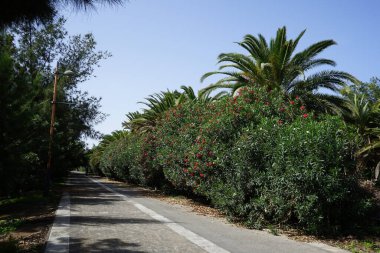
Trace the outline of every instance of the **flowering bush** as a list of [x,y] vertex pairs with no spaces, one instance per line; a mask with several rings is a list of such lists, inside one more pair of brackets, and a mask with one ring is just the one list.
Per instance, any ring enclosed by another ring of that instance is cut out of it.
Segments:
[[298,97],[290,98],[277,91],[271,91],[258,87],[241,89],[236,97],[226,97],[212,103],[188,102],[175,107],[163,114],[153,132],[141,135],[132,134],[125,140],[111,144],[103,154],[101,165],[104,174],[134,181],[142,184],[161,187],[168,186],[207,198],[230,217],[242,221],[251,226],[260,227],[266,224],[297,224],[308,231],[319,232],[325,228],[338,227],[348,220],[366,212],[370,207],[370,202],[361,196],[352,172],[354,165],[353,159],[355,134],[343,124],[342,120],[331,116],[317,117],[304,106]]
[[241,89],[237,97],[231,98],[227,97],[222,100],[207,104],[197,103],[190,103],[179,106],[167,112],[163,119],[157,126],[155,135],[157,139],[157,156],[156,167],[162,167],[166,177],[176,187],[182,189],[188,189],[202,195],[206,195],[212,183],[213,178],[217,177],[225,163],[230,148],[233,144],[241,129],[249,125],[257,125],[262,118],[270,117],[275,118],[278,125],[290,122],[303,111],[299,100],[290,100],[283,97],[277,92],[268,92],[260,87],[256,89]]
[[[218,207],[232,217],[245,221],[248,225],[259,227],[267,223],[285,224],[296,223],[311,231],[319,231],[325,226],[330,227],[337,224],[342,224],[342,217],[352,218],[359,212],[355,207],[365,210],[369,205],[366,199],[357,206],[357,198],[353,197],[358,191],[355,185],[355,181],[350,175],[354,165],[352,155],[354,151],[353,136],[340,119],[328,117],[318,119],[308,111],[298,98],[288,98],[277,92],[258,89],[242,89],[237,97],[224,99],[210,104],[191,103],[183,105],[168,112],[157,128],[157,155],[156,166],[161,166],[167,179],[178,189],[187,190],[208,198]],[[350,206],[351,213],[344,216],[343,211]]]

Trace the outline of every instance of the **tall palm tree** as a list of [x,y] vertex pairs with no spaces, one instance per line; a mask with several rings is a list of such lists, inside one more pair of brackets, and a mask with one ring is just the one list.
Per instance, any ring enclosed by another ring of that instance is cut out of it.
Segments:
[[337,43],[332,40],[324,40],[316,43],[297,53],[295,51],[298,44],[305,32],[305,30],[300,33],[294,40],[287,40],[286,27],[281,27],[277,32],[276,37],[271,39],[269,44],[261,34],[256,37],[252,35],[246,35],[241,43],[236,43],[247,51],[248,55],[237,53],[224,53],[218,56],[218,63],[222,63],[218,71],[215,71],[204,74],[200,80],[203,81],[210,76],[218,74],[226,75],[226,77],[205,88],[203,92],[220,88],[231,88],[232,94],[241,87],[246,86],[260,85],[272,89],[280,89],[286,94],[292,96],[299,96],[308,107],[318,110],[333,112],[340,112],[339,108],[343,103],[343,99],[333,95],[319,93],[318,91],[321,87],[335,93],[347,82],[357,82],[356,78],[346,72],[330,70],[321,71],[306,76],[308,71],[312,71],[317,67],[326,66],[336,66],[335,62],[329,59],[323,58],[318,58],[319,54],[329,47]]

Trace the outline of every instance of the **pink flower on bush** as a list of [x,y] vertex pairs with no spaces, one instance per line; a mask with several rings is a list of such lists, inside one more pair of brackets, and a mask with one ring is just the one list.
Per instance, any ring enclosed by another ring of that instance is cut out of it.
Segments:
[[188,173],[188,169],[184,169],[182,170],[186,173]]
[[207,162],[206,165],[207,167],[211,167],[215,164],[212,162]]
[[206,176],[202,173],[200,173],[200,177],[202,177],[202,178]]
[[302,105],[300,108],[300,110],[305,110],[305,106]]
[[302,117],[304,118],[306,118],[310,115],[306,114],[303,114]]
[[290,101],[290,104],[293,105],[296,103],[294,101]]

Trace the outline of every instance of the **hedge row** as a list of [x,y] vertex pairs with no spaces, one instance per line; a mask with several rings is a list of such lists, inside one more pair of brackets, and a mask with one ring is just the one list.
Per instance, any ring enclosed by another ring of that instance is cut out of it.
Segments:
[[244,89],[234,98],[226,98],[210,103],[186,103],[169,110],[164,114],[153,132],[139,135],[131,134],[126,138],[118,140],[108,146],[101,157],[99,168],[107,176],[155,187],[168,186],[207,198],[215,206],[224,212],[231,218],[243,222],[252,227],[259,228],[270,224],[287,225],[295,225],[313,233],[324,232],[333,229],[341,229],[367,214],[372,205],[370,199],[361,192],[354,174],[355,162],[353,157],[358,137],[341,119],[331,116],[317,116],[307,111],[298,98],[288,98],[280,93],[259,88]]

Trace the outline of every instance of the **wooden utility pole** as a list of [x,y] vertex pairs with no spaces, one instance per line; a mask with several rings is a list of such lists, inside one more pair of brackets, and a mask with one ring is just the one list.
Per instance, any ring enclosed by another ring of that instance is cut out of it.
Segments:
[[52,154],[53,144],[54,126],[55,122],[56,102],[57,89],[58,75],[58,62],[55,69],[54,78],[53,97],[52,104],[51,121],[50,126],[49,137],[48,158],[45,177],[45,185],[44,194],[47,195],[49,194],[51,183],[52,171]]

